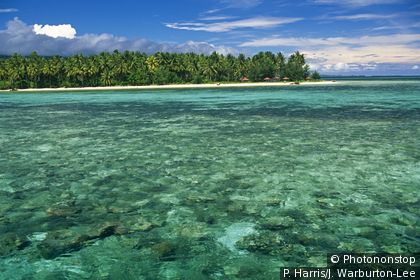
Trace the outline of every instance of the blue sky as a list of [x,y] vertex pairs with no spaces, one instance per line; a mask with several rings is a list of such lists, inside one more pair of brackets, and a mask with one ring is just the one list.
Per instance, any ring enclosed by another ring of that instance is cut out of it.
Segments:
[[5,25],[0,30],[0,54],[9,54],[16,52],[27,54],[34,50],[43,55],[83,53],[87,54],[118,49],[136,50],[151,53],[158,51],[173,51],[178,52],[191,51],[205,53],[214,51],[237,54],[241,52],[250,55],[262,50],[268,50],[288,54],[296,50],[302,51],[313,69],[325,74],[362,75],[393,74],[420,75],[420,3],[415,0],[312,0],[295,1],[275,0],[212,0],[142,1],[126,0],[112,1],[84,0],[61,1],[45,0],[34,1],[16,0],[0,0],[0,22]]

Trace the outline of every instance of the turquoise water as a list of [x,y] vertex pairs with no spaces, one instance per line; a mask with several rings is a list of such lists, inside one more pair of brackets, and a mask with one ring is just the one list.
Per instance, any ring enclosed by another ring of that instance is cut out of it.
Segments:
[[419,252],[420,142],[420,81],[380,81],[349,81],[328,85],[251,89],[131,91],[67,93],[0,94],[0,279],[278,279],[279,266],[322,266],[326,264],[326,254],[332,252],[372,252],[405,253]]

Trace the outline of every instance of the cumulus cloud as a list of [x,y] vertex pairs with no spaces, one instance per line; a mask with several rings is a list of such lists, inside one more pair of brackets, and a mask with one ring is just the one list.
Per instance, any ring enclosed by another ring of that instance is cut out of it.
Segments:
[[248,28],[269,28],[295,22],[302,20],[302,18],[294,18],[272,17],[255,17],[246,19],[231,21],[214,22],[210,23],[196,22],[174,23],[170,23],[166,24],[167,27],[177,29],[195,31],[220,32],[225,32],[237,29]]
[[72,39],[63,36],[51,37],[52,34],[46,35],[36,34],[33,26],[28,25],[17,18],[7,23],[7,28],[4,30],[0,30],[0,55],[9,55],[15,53],[26,55],[34,51],[41,55],[71,55],[76,53],[91,54],[97,53],[105,51],[110,52],[117,50],[123,51],[127,50],[132,51],[138,51],[147,53],[164,52],[190,52],[203,53],[207,54],[215,51],[223,54],[230,53],[237,54],[236,50],[232,48],[224,46],[217,46],[204,42],[189,41],[181,44],[163,43],[156,42],[145,39],[130,39],[109,34],[85,34],[81,36],[76,36]]
[[53,25],[42,25],[36,24],[33,26],[33,30],[36,34],[41,35],[45,35],[54,38],[62,37],[65,38],[72,39],[74,38],[76,34],[76,30],[69,24]]

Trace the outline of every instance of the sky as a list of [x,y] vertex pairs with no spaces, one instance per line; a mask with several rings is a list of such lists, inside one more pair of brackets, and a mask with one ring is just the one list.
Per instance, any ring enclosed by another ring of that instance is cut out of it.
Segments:
[[286,56],[297,50],[304,53],[311,70],[318,70],[321,74],[340,75],[420,75],[420,2],[416,0],[300,0],[291,1],[279,0],[203,0],[142,1],[128,0],[110,1],[88,0],[40,0],[36,1],[20,0],[0,0],[0,55],[9,55],[17,52],[25,55],[35,51],[42,55],[69,55],[77,53],[91,54],[103,51],[123,50],[140,51],[150,54],[158,51],[210,53],[214,51],[224,54],[236,54],[243,53],[250,56],[260,51],[282,52]]

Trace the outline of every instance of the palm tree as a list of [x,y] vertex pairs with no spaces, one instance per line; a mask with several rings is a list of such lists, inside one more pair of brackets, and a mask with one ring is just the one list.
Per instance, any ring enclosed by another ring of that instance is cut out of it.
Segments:
[[157,58],[155,56],[151,55],[146,60],[146,64],[148,68],[148,70],[152,73],[154,73],[159,66],[159,62]]
[[6,88],[6,86],[3,81],[6,80],[7,75],[6,74],[6,69],[5,62],[2,60],[0,60],[0,87],[1,89]]
[[90,57],[87,61],[85,66],[86,76],[87,76],[89,85],[92,86],[97,85],[97,77],[99,70],[98,64],[96,62],[95,57]]
[[286,72],[289,77],[293,80],[303,80],[307,77],[309,76],[309,67],[310,66],[306,65],[305,59],[303,54],[301,54],[297,51],[289,57],[289,58],[286,65]]
[[27,75],[32,87],[37,87],[39,82],[42,71],[42,67],[46,64],[42,62],[42,58],[35,52],[33,52],[27,59],[27,64],[26,71]]
[[154,82],[154,75],[156,71],[159,66],[159,63],[156,57],[152,55],[146,59],[146,63],[148,71],[150,74],[151,80],[153,84]]
[[106,86],[111,86],[113,82],[113,75],[111,71],[112,70],[106,69],[101,73],[100,80],[101,84],[105,85]]
[[50,77],[50,87],[54,86],[53,85],[53,81],[55,81],[55,85],[57,86],[61,86],[63,81],[63,60],[58,56],[54,56],[46,61],[45,63],[47,63],[50,65],[48,70]]
[[18,54],[14,54],[13,56],[9,58],[6,62],[6,74],[8,78],[10,87],[12,88],[16,88],[22,85],[22,81],[26,73],[25,62],[24,57]]
[[125,76],[128,72],[129,69],[128,64],[125,60],[124,62],[124,58],[118,54],[117,55],[112,57],[114,58],[112,65],[113,64],[112,68],[113,74],[114,72],[116,76],[119,81],[121,81],[125,80]]
[[285,76],[285,68],[286,64],[285,62],[285,58],[281,52],[278,52],[275,58],[276,64],[275,62],[276,68],[276,75],[280,76],[278,77],[280,78],[284,78]]

